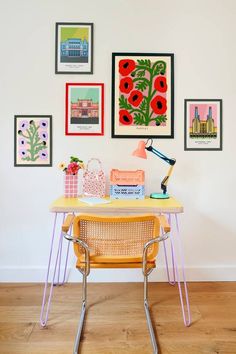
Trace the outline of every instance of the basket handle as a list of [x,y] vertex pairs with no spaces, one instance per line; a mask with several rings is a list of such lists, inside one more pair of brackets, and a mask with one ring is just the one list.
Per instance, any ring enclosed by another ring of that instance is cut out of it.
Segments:
[[89,165],[91,165],[91,163],[95,161],[99,164],[100,170],[102,170],[102,164],[100,160],[101,159],[96,158],[92,158],[88,161],[86,170],[89,170]]

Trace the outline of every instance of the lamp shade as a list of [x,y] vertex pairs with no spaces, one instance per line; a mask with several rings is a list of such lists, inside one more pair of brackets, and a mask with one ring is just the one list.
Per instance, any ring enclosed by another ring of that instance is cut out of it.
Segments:
[[132,154],[132,155],[140,158],[147,159],[146,149],[146,145],[145,141],[140,141],[138,145],[138,147]]

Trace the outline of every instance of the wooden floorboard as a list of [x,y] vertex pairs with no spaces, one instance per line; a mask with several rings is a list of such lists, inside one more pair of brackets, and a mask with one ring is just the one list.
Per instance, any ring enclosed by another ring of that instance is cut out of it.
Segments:
[[[188,284],[192,317],[192,325],[188,328],[184,327],[179,301],[177,286],[173,287],[166,283],[150,283],[149,297],[150,301],[151,313],[157,336],[160,354],[236,354],[236,282],[205,282]],[[47,328],[41,329],[39,323],[39,319],[43,288],[43,284],[0,284],[0,354],[72,354],[73,346],[80,312],[81,300],[81,284],[68,284],[59,287],[55,287],[53,301]],[[126,353],[141,354],[152,353],[152,350],[143,307],[143,289],[141,283],[107,283],[99,284],[89,283],[88,288],[88,301],[89,307],[82,339],[81,354],[121,354]]]

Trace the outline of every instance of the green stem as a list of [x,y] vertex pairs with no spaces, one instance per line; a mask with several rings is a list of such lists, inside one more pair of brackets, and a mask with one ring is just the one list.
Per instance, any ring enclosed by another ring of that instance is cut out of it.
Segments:
[[152,121],[156,121],[157,118],[154,118],[150,119],[150,123]]
[[154,111],[152,111],[149,117],[150,122],[151,121],[155,119],[151,119],[152,115],[153,115]]
[[38,146],[44,145],[46,148],[46,145],[45,145],[41,142],[42,143],[38,143],[34,144],[34,148]]
[[151,102],[151,100],[157,91],[158,90],[154,89],[151,95],[150,100]]
[[133,72],[135,75],[137,71],[144,70],[148,70],[151,75],[151,68],[145,67],[147,66],[138,65],[138,68],[133,71]]
[[38,155],[34,156],[33,162],[34,161],[36,161],[39,157],[39,155]]
[[129,111],[130,114],[136,112],[141,113],[145,118],[145,113],[142,112],[144,111],[137,109],[131,109],[133,110]]
[[165,73],[166,69],[166,63],[164,61],[158,60],[160,61],[155,62],[152,69],[153,69],[154,72],[155,67],[158,65],[163,65],[163,69]]
[[33,141],[33,136],[30,132],[28,128],[27,131],[27,132],[29,136],[29,141],[30,149],[26,150],[29,151],[30,155],[31,161],[34,161],[34,152],[32,147]]
[[146,81],[149,85],[149,80],[147,78],[141,77],[139,78],[137,78],[133,79],[133,82],[136,82],[140,80]]
[[145,124],[146,125],[148,125],[150,121],[149,122],[149,117],[150,103],[152,96],[152,90],[153,74],[153,69],[152,67],[150,74],[149,86],[147,99],[147,103],[146,118],[147,118]]
[[35,154],[35,147],[41,145],[41,143],[39,144],[37,144],[38,139],[36,137],[37,131],[38,133],[39,125],[37,128],[36,126],[34,122],[33,121],[32,126],[34,130],[32,134],[32,136],[30,144],[30,148],[31,158],[32,161],[36,161],[39,156],[35,156],[36,152]]
[[29,139],[29,136],[24,135],[22,132],[18,135],[25,137],[27,139]]

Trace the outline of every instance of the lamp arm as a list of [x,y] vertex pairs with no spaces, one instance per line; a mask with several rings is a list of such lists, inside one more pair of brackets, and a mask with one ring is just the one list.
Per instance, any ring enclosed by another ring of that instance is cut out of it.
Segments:
[[176,160],[175,159],[171,159],[166,156],[159,151],[154,148],[150,145],[151,146],[146,147],[146,151],[147,150],[153,153],[160,158],[168,163],[172,166],[176,163]]
[[172,174],[173,168],[177,160],[169,158],[163,154],[159,151],[152,147],[152,145],[149,146],[145,149],[153,153],[160,158],[166,162],[170,165],[170,167],[167,174],[164,178],[161,183],[161,188],[163,192],[163,194],[166,194],[167,190],[167,186],[169,179],[170,175]]
[[161,189],[163,190],[163,194],[166,194],[167,190],[167,186],[169,179],[169,178],[172,173],[174,165],[170,166],[170,167],[167,174],[164,178],[161,183]]

